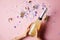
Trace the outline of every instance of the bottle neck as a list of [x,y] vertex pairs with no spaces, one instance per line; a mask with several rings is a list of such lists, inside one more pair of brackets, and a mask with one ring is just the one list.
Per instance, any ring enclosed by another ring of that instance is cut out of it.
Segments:
[[38,20],[42,20],[42,18],[38,17]]

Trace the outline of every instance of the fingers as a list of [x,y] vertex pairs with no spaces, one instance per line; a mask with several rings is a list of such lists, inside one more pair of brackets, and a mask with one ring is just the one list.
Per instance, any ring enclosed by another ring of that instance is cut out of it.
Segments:
[[29,29],[27,29],[23,34],[16,37],[11,40],[17,40],[24,39],[27,35],[27,33]]
[[43,40],[45,40],[44,34],[45,34],[47,26],[47,22],[49,21],[50,17],[51,16],[46,16],[42,22],[41,23],[41,27],[39,31],[38,32],[38,37],[42,39]]
[[25,37],[25,35],[22,35],[18,36],[12,39],[13,40],[19,40],[24,37]]

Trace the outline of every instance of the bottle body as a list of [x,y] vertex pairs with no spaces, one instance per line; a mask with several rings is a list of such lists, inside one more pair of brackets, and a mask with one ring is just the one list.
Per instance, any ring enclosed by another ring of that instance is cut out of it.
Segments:
[[31,26],[29,33],[30,36],[35,36],[37,31],[40,29],[41,25],[41,22],[38,18]]

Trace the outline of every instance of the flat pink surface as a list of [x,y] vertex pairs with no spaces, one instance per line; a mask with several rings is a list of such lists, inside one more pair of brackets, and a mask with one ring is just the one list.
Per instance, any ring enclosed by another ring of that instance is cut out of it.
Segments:
[[[29,24],[35,20],[36,20],[39,15],[33,18],[28,18],[30,17],[26,18],[24,16],[23,20],[22,18],[17,18],[17,15],[19,15],[19,13],[23,10],[26,5],[26,4],[23,2],[27,0],[0,0],[0,40],[10,40],[15,37],[19,35],[23,35],[21,34],[24,33],[24,32],[29,25]],[[47,25],[49,26],[47,27],[46,31],[47,29],[46,34],[45,36],[46,40],[60,40],[60,0],[32,0],[33,2],[33,4],[31,5],[38,3],[43,4],[41,3],[45,3],[46,4],[48,9],[47,13],[51,16],[50,20]],[[14,18],[13,19],[13,22],[12,20],[9,24],[8,19],[10,17]],[[31,39],[37,40],[34,38],[27,38],[27,40],[33,40]],[[40,10],[39,12],[40,9],[38,9],[38,14],[40,14]],[[16,25],[16,28],[13,27]],[[21,21],[21,23],[18,22]],[[36,3],[36,1],[37,1],[37,2]],[[32,16],[31,15],[31,17],[32,17]],[[32,20],[32,21],[31,22],[31,20]]]

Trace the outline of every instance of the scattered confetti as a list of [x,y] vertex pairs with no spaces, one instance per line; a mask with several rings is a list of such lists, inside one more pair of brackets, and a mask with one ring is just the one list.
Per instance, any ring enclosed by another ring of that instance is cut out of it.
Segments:
[[42,7],[42,10],[44,10],[44,7]]
[[32,15],[33,15],[33,17],[37,16],[37,11],[34,11]]
[[35,11],[35,16],[37,16],[37,11]]
[[13,27],[16,28],[16,26]]
[[16,17],[19,18],[19,16]]
[[8,18],[8,20],[10,23],[13,19],[14,18]]
[[29,4],[30,3],[33,1],[29,0]]
[[20,15],[21,18],[23,18],[25,14],[25,12],[21,12]]
[[39,5],[35,5],[34,4],[33,9],[38,9]]
[[45,3],[42,3],[42,7],[46,7]]
[[21,21],[18,22],[21,23]]
[[43,11],[46,6],[43,2],[42,4],[42,7]]
[[31,9],[29,7],[25,7],[26,11],[27,10]]

